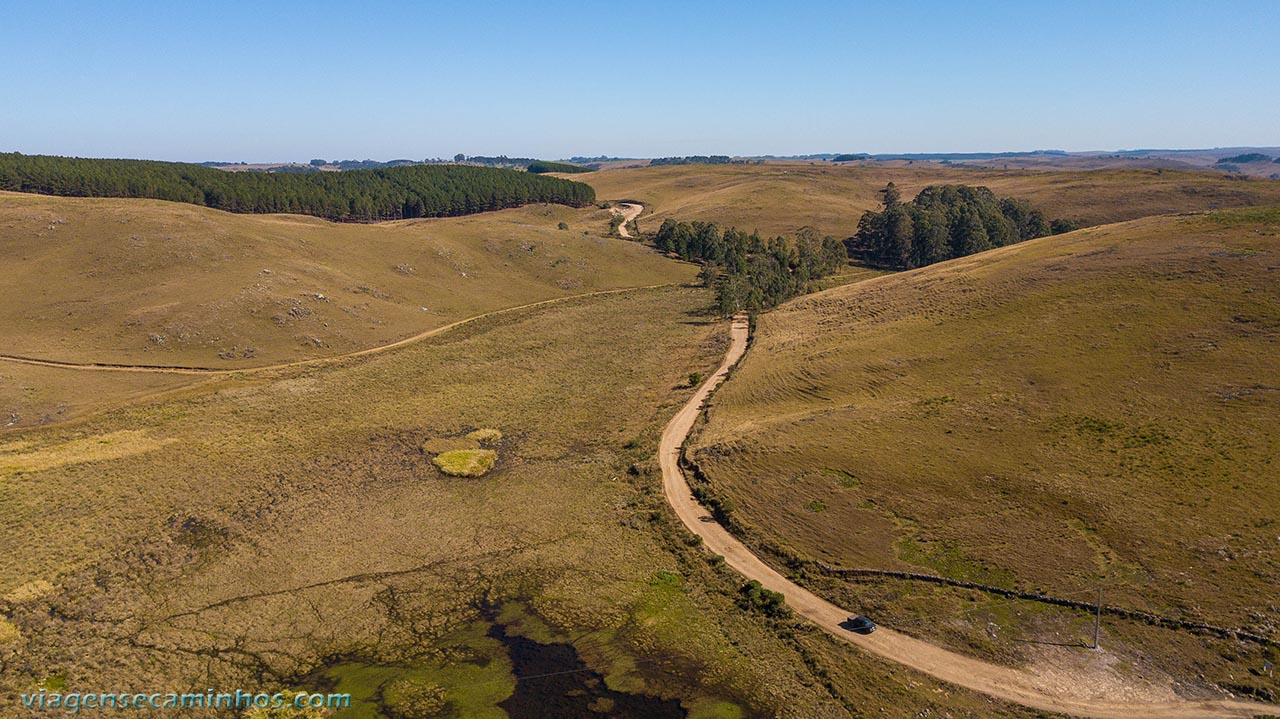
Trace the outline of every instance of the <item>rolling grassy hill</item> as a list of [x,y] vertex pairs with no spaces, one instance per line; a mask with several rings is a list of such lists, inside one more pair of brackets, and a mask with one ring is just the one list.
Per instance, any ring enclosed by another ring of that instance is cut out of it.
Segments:
[[[6,280],[0,288],[0,339],[5,353],[64,361],[240,368],[344,353],[383,344],[486,311],[562,296],[612,288],[689,281],[695,276],[692,266],[672,262],[639,245],[603,237],[609,226],[606,211],[540,205],[462,218],[409,220],[371,225],[337,224],[314,218],[289,215],[239,215],[163,201],[65,198],[0,192],[0,242],[7,258]],[[562,221],[573,229],[557,230]]]
[[[950,687],[868,656],[799,621],[767,621],[735,604],[740,578],[687,542],[668,516],[652,464],[660,429],[690,394],[688,372],[711,372],[724,352],[724,326],[706,315],[711,293],[699,288],[665,287],[578,299],[497,315],[399,349],[340,362],[210,378],[177,394],[154,396],[68,423],[10,431],[0,437],[0,613],[0,702],[14,707],[17,692],[46,687],[332,687],[355,693],[361,704],[334,719],[377,718],[377,698],[392,680],[422,681],[442,689],[455,715],[506,717],[496,706],[518,687],[509,653],[487,634],[497,621],[511,635],[568,645],[615,690],[681,701],[693,719],[770,716],[842,718],[904,705],[955,716],[1042,716]],[[424,448],[457,440],[479,426],[501,430],[496,468],[482,478],[453,478],[438,472]],[[59,371],[111,385],[115,373]]]
[[[804,297],[760,317],[753,349],[717,396],[691,452],[747,537],[778,552],[847,567],[911,570],[1089,598],[1092,586],[1105,585],[1108,603],[1257,631],[1276,639],[1280,630],[1274,587],[1280,584],[1280,499],[1275,492],[1280,473],[1280,218],[1278,209],[1245,209],[1190,216],[1154,217],[1040,239]],[[937,596],[916,604],[911,587],[878,590],[843,586],[827,588],[849,602],[896,618],[906,628],[1019,661],[1030,650],[988,634],[988,627],[1040,639],[1058,618],[1027,631],[1035,607],[987,611],[969,595]],[[1213,645],[1202,639],[1164,636],[1154,643],[1166,667],[1275,691],[1275,679],[1244,671],[1262,663],[1255,647]],[[1133,633],[1140,644],[1141,631],[1116,627],[1109,638]],[[1066,639],[1079,640],[1078,628],[1066,627]]]
[[633,199],[645,203],[646,211],[639,221],[642,229],[652,233],[665,218],[711,221],[768,234],[787,234],[807,224],[839,237],[852,236],[863,211],[879,207],[880,191],[889,180],[895,182],[907,200],[926,185],[948,183],[989,186],[997,195],[1029,200],[1051,218],[1077,219],[1086,225],[1110,223],[1157,214],[1280,203],[1280,181],[1227,179],[1223,173],[1159,170],[1109,170],[1058,172],[1021,170],[991,171],[920,163],[897,167],[839,167],[773,163],[755,166],[731,165],[694,165],[619,169],[572,176],[593,186],[601,199]]

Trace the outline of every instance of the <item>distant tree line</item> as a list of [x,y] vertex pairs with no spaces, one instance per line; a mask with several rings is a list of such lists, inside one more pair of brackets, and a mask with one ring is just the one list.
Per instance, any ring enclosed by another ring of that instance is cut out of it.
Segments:
[[423,217],[457,216],[536,203],[555,203],[581,208],[595,202],[594,189],[581,183],[518,171],[459,165],[424,165],[338,172],[272,173],[229,172],[190,164],[135,160],[104,160],[0,153],[0,189],[62,196],[146,198],[183,202],[238,213],[294,213],[311,215],[337,221],[366,222]]
[[[1216,164],[1237,164],[1257,162],[1271,162],[1273,158],[1265,154],[1259,153],[1247,153],[1228,157],[1224,157],[1216,161]],[[1275,161],[1280,162],[1280,158],[1276,158]]]
[[866,153],[857,153],[853,154],[843,154],[837,155],[832,158],[832,162],[843,162],[860,160],[871,159],[870,155]]
[[650,161],[650,166],[675,165],[702,164],[730,164],[733,160],[728,156],[722,155],[706,156],[694,155],[696,156],[675,157],[657,158]]
[[590,168],[580,166],[573,164],[539,160],[530,163],[526,168],[528,172],[539,174],[551,172],[568,173],[578,173],[591,172]]
[[718,310],[727,314],[742,310],[757,311],[775,306],[786,300],[809,291],[811,282],[833,272],[846,264],[848,258],[843,242],[829,236],[823,238],[811,227],[802,228],[794,238],[776,237],[770,240],[732,228],[722,232],[716,224],[705,222],[682,222],[667,218],[659,229],[654,241],[658,249],[704,265],[701,275],[704,282],[715,288]]
[[902,269],[915,268],[1035,238],[1077,229],[1076,223],[1065,220],[1048,221],[1042,213],[1023,200],[996,197],[989,188],[960,185],[942,185],[925,187],[912,202],[902,202],[897,188],[890,182],[883,191],[883,210],[864,212],[851,246],[875,264]]
[[460,163],[464,163],[497,167],[515,167],[526,168],[531,164],[539,161],[534,158],[509,157],[504,155],[496,156],[470,156],[460,153],[454,156],[454,161]]

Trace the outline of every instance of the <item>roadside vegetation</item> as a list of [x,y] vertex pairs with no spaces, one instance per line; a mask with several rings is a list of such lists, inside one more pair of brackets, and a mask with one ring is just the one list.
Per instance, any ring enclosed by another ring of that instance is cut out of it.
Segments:
[[229,172],[190,164],[134,160],[108,160],[0,153],[0,190],[80,197],[148,198],[182,202],[236,213],[286,213],[311,215],[335,221],[362,222],[465,215],[537,203],[554,203],[583,208],[595,202],[594,191],[588,185],[526,172],[460,165],[423,165],[337,172],[272,173]]

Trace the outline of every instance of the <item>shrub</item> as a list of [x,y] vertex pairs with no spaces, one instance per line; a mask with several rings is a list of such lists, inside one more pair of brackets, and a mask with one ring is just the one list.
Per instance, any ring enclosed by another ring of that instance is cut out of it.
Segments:
[[558,223],[558,229],[563,231],[571,229],[570,228],[567,222],[562,221]]
[[16,627],[10,622],[2,617],[0,617],[0,647],[16,642],[20,638],[20,634]]
[[450,451],[439,454],[432,461],[441,472],[451,476],[468,477],[480,477],[487,473],[496,465],[497,453],[492,450],[482,449],[467,449]]
[[1074,220],[1066,219],[1055,219],[1051,221],[1051,234],[1062,234],[1080,229],[1080,224]]
[[702,381],[702,374],[698,372],[694,372],[689,374],[688,378],[689,386],[694,387],[698,386]]
[[5,595],[4,599],[9,602],[15,604],[19,604],[40,598],[52,592],[54,588],[52,584],[45,580],[37,580],[23,585]]
[[790,611],[785,605],[785,599],[782,594],[765,588],[756,580],[751,580],[742,586],[739,592],[738,605],[744,609],[758,612],[772,618],[784,618],[790,615]]

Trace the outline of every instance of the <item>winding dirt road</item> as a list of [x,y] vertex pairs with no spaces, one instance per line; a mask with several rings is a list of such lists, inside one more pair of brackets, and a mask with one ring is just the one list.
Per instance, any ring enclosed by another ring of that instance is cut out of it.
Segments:
[[621,203],[611,208],[612,213],[623,216],[623,223],[617,228],[621,237],[631,239],[633,238],[627,229],[626,225],[636,218],[643,210],[643,206],[635,203]]
[[938,679],[997,698],[1046,711],[1103,719],[1134,719],[1138,717],[1160,717],[1164,719],[1190,719],[1252,716],[1278,713],[1277,707],[1250,702],[1221,700],[1207,701],[1172,700],[1159,702],[1122,701],[1086,681],[1067,686],[1027,671],[995,665],[941,648],[884,627],[869,635],[858,635],[840,626],[852,613],[817,596],[789,580],[762,561],[718,523],[709,520],[708,513],[693,496],[679,465],[680,449],[700,412],[704,401],[746,351],[748,326],[745,316],[735,316],[731,329],[732,343],[721,366],[667,425],[661,437],[659,456],[665,495],[685,526],[703,539],[703,547],[724,557],[727,564],[747,578],[759,581],[764,587],[783,594],[790,608],[832,635],[879,656],[930,675]]

